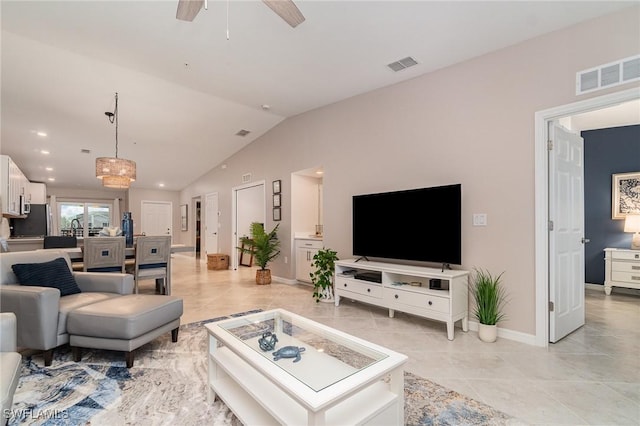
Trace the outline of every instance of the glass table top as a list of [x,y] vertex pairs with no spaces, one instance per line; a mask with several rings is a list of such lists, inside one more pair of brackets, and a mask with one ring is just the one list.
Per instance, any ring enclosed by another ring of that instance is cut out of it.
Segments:
[[318,392],[388,357],[385,353],[368,346],[366,342],[300,316],[281,310],[276,310],[258,313],[210,324],[211,328],[219,328],[226,331],[236,341],[246,345],[260,355],[313,390]]

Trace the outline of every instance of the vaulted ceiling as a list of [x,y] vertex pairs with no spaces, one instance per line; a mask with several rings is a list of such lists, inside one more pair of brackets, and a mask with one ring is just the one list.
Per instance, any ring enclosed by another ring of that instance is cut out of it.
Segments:
[[[42,181],[53,186],[99,188],[94,170],[95,158],[115,154],[115,128],[103,114],[114,109],[114,93],[119,92],[119,155],[138,162],[138,178],[134,187],[180,190],[286,118],[369,91],[428,73],[622,8],[634,6],[637,2],[599,1],[532,1],[502,2],[466,1],[344,1],[302,0],[295,1],[307,21],[292,29],[260,1],[210,0],[193,22],[175,20],[177,1],[1,1],[2,36],[1,153],[11,155],[31,181]],[[419,64],[393,73],[386,65],[411,55]],[[246,137],[235,135],[241,129],[251,131]]]

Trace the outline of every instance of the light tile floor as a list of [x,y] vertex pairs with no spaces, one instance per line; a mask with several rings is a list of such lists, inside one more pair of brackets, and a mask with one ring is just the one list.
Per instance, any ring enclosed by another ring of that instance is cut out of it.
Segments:
[[[491,344],[480,342],[475,332],[464,333],[457,326],[454,341],[447,341],[445,324],[397,312],[395,318],[389,319],[387,310],[346,300],[337,308],[332,305],[313,301],[311,286],[276,283],[265,286],[255,285],[255,269],[242,268],[237,271],[209,271],[206,264],[185,256],[175,255],[173,259],[172,287],[173,295],[184,297],[183,324],[257,308],[266,309],[283,308],[408,355],[407,370],[490,405],[527,423],[538,424],[640,425],[640,297],[615,293],[608,297],[602,292],[586,290],[587,324],[558,343],[544,349],[503,339]],[[149,281],[142,292],[153,292],[153,282]]]

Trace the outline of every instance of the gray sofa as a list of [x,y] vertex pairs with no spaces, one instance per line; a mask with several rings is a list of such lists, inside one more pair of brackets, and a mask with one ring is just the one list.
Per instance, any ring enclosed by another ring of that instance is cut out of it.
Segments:
[[10,418],[13,398],[19,379],[21,367],[21,355],[17,352],[16,319],[14,313],[0,313],[0,367],[0,394],[2,413],[2,418],[5,424]]
[[38,263],[47,262],[61,257],[65,259],[70,270],[72,270],[68,255],[64,251],[52,250],[0,253],[0,312],[14,312],[17,318],[17,347],[44,351],[45,366],[51,365],[54,348],[69,342],[69,335],[67,331],[67,317],[70,312],[80,307],[128,294],[132,294],[134,286],[133,276],[128,274],[112,273],[71,272],[82,292],[61,297],[58,289],[49,287],[29,286],[20,286],[11,266],[17,263]]

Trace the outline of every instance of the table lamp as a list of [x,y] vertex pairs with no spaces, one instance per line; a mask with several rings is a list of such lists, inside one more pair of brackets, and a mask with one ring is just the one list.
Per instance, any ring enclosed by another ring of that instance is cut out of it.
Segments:
[[632,237],[631,249],[640,250],[640,214],[630,214],[626,216],[624,231],[625,232],[635,233]]

